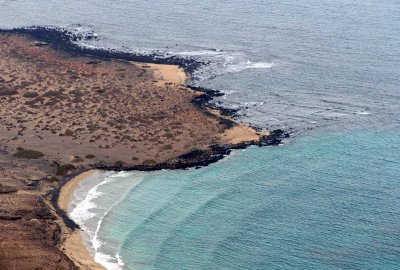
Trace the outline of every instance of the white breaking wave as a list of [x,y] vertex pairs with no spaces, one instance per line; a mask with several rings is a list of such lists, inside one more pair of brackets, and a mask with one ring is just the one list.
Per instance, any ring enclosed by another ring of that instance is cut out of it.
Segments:
[[235,73],[240,72],[247,69],[269,69],[276,65],[275,64],[274,62],[253,62],[249,60],[246,62],[242,62],[235,64],[227,64],[226,67],[226,71],[230,73]]
[[[75,222],[81,226],[84,226],[84,223],[88,220],[96,216],[97,215],[89,210],[96,208],[97,205],[91,201],[97,198],[103,194],[102,192],[98,191],[98,188],[110,182],[111,181],[107,176],[106,180],[103,181],[95,186],[90,190],[85,198],[85,199],[78,203],[74,209],[69,213],[70,218],[74,220]],[[94,232],[92,231],[93,232],[86,231],[93,237]]]
[[211,64],[206,65],[195,71],[195,77],[201,81],[217,77],[218,76],[222,76],[228,74],[233,74],[241,72],[245,70],[268,70],[278,65],[274,62],[253,62],[249,60],[245,61],[239,61],[235,56],[231,55],[219,55],[211,60]]
[[260,106],[264,105],[265,102],[264,101],[258,102],[254,101],[251,101],[247,102],[243,102],[242,105],[246,107],[249,106],[254,106],[252,107],[256,106]]
[[227,53],[223,51],[213,50],[204,50],[202,51],[191,51],[173,52],[170,53],[181,56],[223,56],[227,54]]
[[116,255],[117,261],[118,259],[118,263],[121,267],[125,264],[124,263],[121,256],[120,255],[119,251]]
[[[108,174],[105,179],[91,188],[87,193],[86,197],[81,201],[77,203],[75,208],[69,213],[70,218],[76,222],[87,236],[93,253],[94,260],[109,270],[122,270],[124,263],[118,251],[113,255],[107,254],[101,251],[101,247],[105,244],[99,238],[99,233],[104,219],[114,207],[120,203],[125,197],[136,185],[140,183],[143,177],[139,177],[129,188],[125,187],[123,191],[126,195],[121,196],[119,200],[111,205],[102,209],[93,201],[106,193],[99,190],[102,186],[118,180],[120,178],[131,176],[133,173],[121,172],[118,173]],[[88,226],[88,221],[99,216],[99,210],[103,210],[95,228],[92,226]],[[97,210],[97,214],[92,211]]]
[[92,240],[92,245],[95,251],[94,256],[94,260],[109,270],[120,270],[124,269],[122,268],[124,264],[118,252],[114,257],[108,254],[103,253],[99,251],[99,249],[103,244],[98,238],[98,234],[99,232],[105,216],[109,213],[110,209],[109,211],[105,212],[99,221],[98,221],[96,230]]
[[355,112],[355,114],[362,115],[369,115],[372,113],[364,111],[358,111],[360,112]]
[[99,35],[93,31],[92,27],[88,26],[80,25],[71,25],[66,27],[69,31],[74,33],[74,34],[83,36],[83,37],[87,36],[98,37]]
[[[92,30],[90,26],[76,25],[71,25],[66,28],[70,31],[84,37],[84,39],[76,42],[80,46],[92,49],[108,49],[126,52],[145,54],[160,53],[160,55],[155,57],[160,59],[172,55],[188,59],[193,58],[206,63],[206,65],[200,67],[200,69],[195,71],[195,78],[201,80],[208,79],[227,74],[237,73],[249,69],[270,69],[277,64],[273,62],[254,62],[250,60],[245,60],[249,57],[246,52],[238,51],[228,51],[215,49],[189,50],[180,51],[170,50],[166,51],[162,49],[150,48],[142,49],[115,45],[113,46],[109,41],[107,46],[100,46],[105,42],[97,43],[98,39],[105,39]],[[84,40],[89,36],[94,37],[95,41],[91,40]]]
[[192,51],[170,52],[172,54],[177,55],[183,57],[197,57],[202,60],[210,61],[208,64],[200,68],[199,72],[197,72],[200,78],[205,79],[211,78],[216,76],[221,75],[240,72],[249,69],[270,69],[276,65],[276,63],[272,62],[263,61],[259,62],[254,62],[250,60],[244,60],[247,59],[246,53],[242,52],[232,52],[213,50],[202,50],[198,51]]
[[226,100],[228,96],[232,94],[238,92],[234,90],[228,90],[230,91],[226,91],[222,92],[224,93],[223,99],[225,99]]

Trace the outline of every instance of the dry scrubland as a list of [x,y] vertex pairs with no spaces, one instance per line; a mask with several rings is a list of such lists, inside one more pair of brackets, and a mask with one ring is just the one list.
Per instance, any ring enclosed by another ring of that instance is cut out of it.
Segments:
[[58,187],[61,176],[84,168],[89,164],[150,165],[162,162],[173,162],[174,158],[197,149],[204,149],[213,144],[237,142],[241,140],[258,140],[258,135],[254,131],[236,126],[228,131],[223,119],[195,106],[191,101],[197,94],[184,85],[185,75],[183,71],[174,66],[153,65],[115,60],[103,60],[86,57],[71,57],[52,50],[49,46],[20,35],[0,34],[0,244],[0,269],[76,269],[76,265],[60,249],[62,242],[71,232],[57,215],[50,202],[50,196],[53,190]]
[[[118,161],[131,164],[151,163],[162,162],[197,148],[201,149],[218,142],[219,134],[225,130],[226,126],[198,109],[190,102],[197,94],[184,86],[178,78],[164,78],[156,65],[136,64],[118,60],[104,61],[88,58],[68,58],[43,46],[35,46],[33,42],[27,42],[24,38],[16,36],[10,37],[0,36],[0,55],[1,59],[0,70],[0,123],[2,128],[0,142],[4,150],[15,152],[18,147],[30,147],[45,154],[46,158],[62,163],[90,163],[103,162],[108,163]],[[183,72],[175,67],[176,73]]]

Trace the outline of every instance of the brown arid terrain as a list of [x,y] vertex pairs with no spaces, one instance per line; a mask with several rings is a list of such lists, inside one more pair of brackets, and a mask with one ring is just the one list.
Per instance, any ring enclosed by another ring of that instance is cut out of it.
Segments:
[[79,237],[59,217],[51,201],[52,193],[59,188],[63,177],[72,173],[102,166],[152,166],[163,163],[173,163],[176,158],[193,151],[208,149],[210,145],[240,143],[244,141],[258,141],[262,137],[254,129],[236,124],[211,111],[195,105],[192,100],[202,94],[187,87],[185,83],[187,77],[184,71],[177,66],[128,62],[124,60],[69,56],[27,36],[6,34],[0,34],[0,269],[95,269],[91,266],[79,263],[76,258],[68,257],[63,251],[67,239]]

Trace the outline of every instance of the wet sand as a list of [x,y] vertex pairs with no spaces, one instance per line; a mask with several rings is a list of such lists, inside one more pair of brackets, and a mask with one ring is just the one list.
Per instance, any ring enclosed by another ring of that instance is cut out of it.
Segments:
[[60,191],[58,199],[58,206],[66,212],[69,212],[69,203],[74,192],[74,191],[78,186],[80,182],[88,177],[94,176],[99,174],[99,170],[91,170],[84,172],[66,182],[62,187]]
[[80,231],[75,229],[66,239],[62,245],[65,253],[80,269],[89,270],[106,270],[106,268],[95,262],[93,258],[89,253],[86,247],[83,242]]
[[[90,254],[82,239],[81,233],[79,229],[75,229],[63,228],[67,231],[66,236],[62,243],[61,248],[70,259],[77,265],[82,269],[93,270],[106,270],[100,264],[96,263],[94,259]],[[72,198],[74,191],[79,185],[79,183],[89,177],[95,176],[99,174],[99,171],[95,170],[91,170],[83,173],[69,180],[66,184],[62,186],[59,196],[58,200],[58,204],[65,212],[69,213],[71,209],[67,209]]]

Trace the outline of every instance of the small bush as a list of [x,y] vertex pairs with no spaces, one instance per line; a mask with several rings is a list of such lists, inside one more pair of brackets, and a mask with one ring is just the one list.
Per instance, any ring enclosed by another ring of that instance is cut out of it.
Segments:
[[174,136],[174,135],[170,133],[167,133],[163,134],[163,137],[169,138],[173,138]]
[[75,97],[82,97],[84,95],[83,92],[82,92],[78,90],[73,90],[68,93],[72,95]]
[[96,158],[95,157],[95,155],[91,154],[87,154],[85,157],[85,158],[90,159]]
[[80,157],[79,156],[75,156],[72,160],[71,162],[76,163],[84,162],[84,160]]
[[126,162],[120,161],[116,161],[114,165],[120,167],[122,167],[125,163]]
[[132,137],[128,135],[124,135],[122,138],[122,140],[131,140],[132,138]]
[[64,136],[73,136],[74,134],[74,132],[72,131],[73,130],[67,129],[64,134]]
[[149,159],[145,160],[141,163],[144,165],[152,165],[156,164],[156,161],[153,159]]
[[56,175],[63,176],[67,174],[70,170],[74,170],[75,168],[75,166],[71,164],[62,164],[64,165],[59,165],[57,168],[57,170]]
[[38,93],[36,92],[26,92],[23,96],[26,98],[33,98],[38,97]]
[[44,154],[38,151],[32,150],[17,150],[17,152],[13,154],[13,156],[19,158],[32,159],[36,159],[40,158],[44,156]]
[[7,89],[2,89],[4,90],[0,90],[0,96],[10,96],[18,94],[19,93],[15,90]]
[[169,145],[165,145],[160,148],[163,150],[171,150],[173,148],[171,144],[167,144]]
[[59,182],[59,179],[55,176],[50,176],[52,177],[48,178],[48,181],[51,182]]
[[138,161],[140,159],[136,157],[132,157],[133,162],[134,161]]
[[96,93],[102,94],[106,92],[108,90],[104,89],[99,89],[95,91],[98,92]]
[[62,94],[58,91],[49,91],[45,93],[44,92],[43,97],[58,97]]

